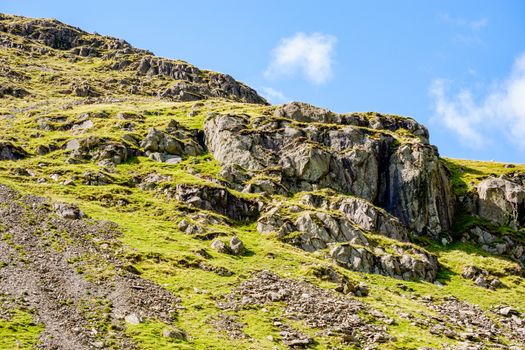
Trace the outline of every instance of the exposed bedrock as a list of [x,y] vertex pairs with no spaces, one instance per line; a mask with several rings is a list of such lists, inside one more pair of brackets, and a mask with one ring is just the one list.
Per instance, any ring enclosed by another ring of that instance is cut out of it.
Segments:
[[397,217],[405,227],[418,234],[436,237],[451,226],[454,202],[446,170],[440,162],[436,148],[428,143],[428,131],[412,119],[373,113],[338,114],[302,103],[290,103],[277,108],[273,116],[250,117],[245,115],[218,114],[209,116],[205,123],[206,142],[209,149],[225,169],[233,169],[229,174],[234,186],[242,187],[246,192],[264,192],[284,194],[328,188],[344,194],[349,194],[363,199]]

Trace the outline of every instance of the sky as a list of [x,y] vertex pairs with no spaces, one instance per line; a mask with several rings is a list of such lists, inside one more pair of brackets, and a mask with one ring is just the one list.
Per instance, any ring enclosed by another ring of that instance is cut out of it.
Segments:
[[409,116],[426,125],[430,132],[432,143],[438,146],[441,155],[447,157],[525,163],[525,0],[490,0],[363,1],[257,0],[247,1],[235,0],[150,1],[98,0],[81,1],[61,0],[0,0],[0,12],[33,17],[55,18],[88,31],[122,38],[139,48],[147,49],[160,56],[185,60],[201,68],[227,73],[251,86],[273,103],[277,104],[291,101],[303,101],[338,112],[371,111]]

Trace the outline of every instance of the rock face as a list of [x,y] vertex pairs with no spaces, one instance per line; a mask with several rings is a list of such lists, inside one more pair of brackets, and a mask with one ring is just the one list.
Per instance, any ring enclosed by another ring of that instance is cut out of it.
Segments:
[[[342,196],[338,197],[333,193],[330,197],[326,195],[305,194],[296,205],[282,202],[267,206],[257,223],[257,230],[262,233],[274,233],[284,241],[311,252],[328,248],[330,258],[343,267],[356,271],[380,274],[401,279],[434,281],[438,271],[437,258],[424,250],[398,241],[408,241],[408,234],[406,229],[397,218],[359,198]],[[381,247],[389,245],[385,242],[378,246],[366,236],[372,232],[381,234],[391,239],[389,253]],[[334,243],[344,243],[339,245]]]
[[247,86],[234,80],[231,76],[225,74],[217,73],[212,74],[206,77],[201,70],[185,62],[175,61],[153,56],[145,56],[141,60],[130,65],[127,69],[135,69],[139,75],[169,77],[179,82],[159,93],[159,97],[185,101],[201,100],[207,97],[221,97],[228,98],[232,96],[241,101],[249,103],[253,103],[266,104],[267,102],[257,94],[254,90]]
[[309,211],[302,211],[293,218],[287,217],[277,208],[273,208],[268,211],[259,219],[257,227],[258,231],[262,233],[267,233],[274,232],[278,233],[279,237],[285,241],[300,247],[307,251],[312,251],[327,248],[329,244],[336,242],[351,242],[357,244],[368,244],[367,240],[359,229],[355,227],[350,221],[341,216],[336,216],[321,212]]
[[332,243],[339,242],[348,242],[365,245],[369,243],[362,232],[374,232],[399,241],[408,241],[408,232],[398,219],[378,208],[359,198],[351,197],[344,197],[329,199],[323,196],[317,196],[313,194],[307,194],[302,197],[299,205],[294,205],[284,202],[279,202],[265,206],[265,212],[259,217],[257,228],[260,233],[276,233],[282,238],[308,251],[313,251],[325,248]]
[[428,144],[428,134],[425,128],[411,119],[375,114],[356,114],[340,115],[301,103],[292,103],[277,108],[273,117],[264,116],[253,118],[243,115],[212,115],[205,122],[206,143],[214,156],[224,167],[238,167],[244,176],[236,176],[247,191],[259,188],[250,184],[263,176],[272,180],[265,182],[265,190],[271,193],[307,191],[325,188],[356,196],[384,209],[399,219],[403,225],[419,234],[425,234],[435,237],[450,227],[453,215],[453,199],[446,171],[439,160],[436,148]]
[[525,224],[525,188],[522,183],[503,178],[497,178],[491,177],[480,182],[477,187],[478,198],[477,214],[482,217],[489,220],[495,224],[500,225],[507,225],[515,229]]
[[392,246],[393,252],[389,253],[382,248],[378,247],[372,249],[346,243],[334,247],[330,251],[330,255],[336,263],[352,270],[369,273],[373,273],[406,280],[423,280],[433,282],[437,276],[438,268],[437,258],[431,254],[419,248],[411,247],[404,247],[397,245]]
[[319,208],[330,211],[340,212],[362,230],[378,233],[390,238],[401,241],[408,241],[409,234],[407,229],[400,220],[383,209],[375,206],[362,198],[349,196],[338,196],[334,193],[327,192],[326,195],[317,195],[313,193],[307,194],[301,198],[301,202],[312,207]]

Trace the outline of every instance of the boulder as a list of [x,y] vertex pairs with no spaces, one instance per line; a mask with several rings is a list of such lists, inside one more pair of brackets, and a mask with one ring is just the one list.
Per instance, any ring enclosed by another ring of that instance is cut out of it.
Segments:
[[507,225],[516,229],[525,223],[525,188],[522,184],[502,178],[489,177],[479,183],[477,187],[478,201],[478,209],[477,214],[482,217],[498,225]]
[[187,156],[195,156],[203,152],[203,148],[199,143],[199,133],[194,130],[189,130],[184,128],[172,120],[164,132],[154,128],[150,128],[145,138],[141,141],[140,145],[148,156],[152,159],[159,162],[165,162],[171,164],[176,164],[182,161],[182,157]]
[[180,155],[183,151],[183,147],[181,143],[174,138],[154,128],[150,128],[147,135],[141,143],[141,147],[147,152],[164,152],[170,154],[175,154]]
[[243,255],[245,254],[246,250],[244,243],[237,237],[235,236],[231,238],[230,243],[230,249],[232,253],[233,254],[238,256]]
[[79,209],[76,205],[70,204],[60,203],[54,204],[54,208],[57,214],[63,218],[66,219],[76,220],[81,219],[86,217],[85,213]]
[[134,313],[126,316],[125,317],[125,321],[129,324],[134,325],[138,325],[144,322],[143,321],[142,317],[140,317],[140,315]]
[[215,239],[211,244],[211,248],[212,248],[218,252],[221,253],[225,254],[229,254],[231,252],[230,247],[229,247],[222,241],[218,239]]
[[167,328],[163,329],[162,334],[163,337],[168,338],[180,340],[182,340],[186,339],[186,333],[182,330],[177,328],[171,327],[169,328]]
[[20,147],[15,145],[10,142],[0,141],[0,161],[3,160],[19,160],[24,158],[28,155],[26,151]]

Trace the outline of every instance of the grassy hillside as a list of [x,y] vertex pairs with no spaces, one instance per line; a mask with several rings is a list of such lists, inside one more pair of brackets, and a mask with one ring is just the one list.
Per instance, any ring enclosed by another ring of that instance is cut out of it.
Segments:
[[[0,85],[25,90],[28,94],[22,98],[9,95],[0,98],[0,141],[13,143],[27,151],[25,159],[0,161],[0,182],[21,192],[77,204],[90,218],[115,222],[122,234],[119,239],[123,247],[114,253],[141,277],[154,282],[180,298],[181,306],[173,325],[151,317],[138,325],[128,324],[125,331],[140,349],[288,349],[283,342],[283,324],[315,339],[307,348],[324,349],[353,349],[352,341],[331,334],[290,313],[285,302],[279,301],[230,309],[221,308],[221,302],[258,272],[268,270],[281,277],[305,282],[349,300],[358,300],[375,312],[375,316],[363,312],[359,315],[374,326],[382,327],[392,337],[376,346],[380,349],[414,349],[425,347],[440,349],[459,345],[469,339],[470,323],[461,324],[458,315],[483,315],[487,321],[501,326],[501,318],[495,311],[496,307],[506,304],[525,313],[525,282],[520,265],[510,259],[488,253],[472,242],[438,242],[420,238],[415,243],[437,256],[441,269],[436,282],[407,281],[344,269],[326,259],[327,250],[308,253],[284,242],[275,235],[263,235],[257,232],[255,220],[237,221],[217,213],[192,207],[169,196],[169,189],[180,184],[225,188],[219,164],[210,153],[186,156],[177,164],[159,163],[145,156],[132,156],[116,166],[100,166],[94,161],[72,162],[67,146],[70,141],[95,137],[140,148],[140,142],[150,128],[165,130],[173,120],[184,128],[202,133],[204,121],[210,113],[228,113],[262,117],[273,114],[274,106],[246,103],[239,99],[207,97],[204,101],[177,101],[157,97],[156,92],[174,84],[173,79],[162,76],[141,76],[131,70],[112,70],[107,67],[121,61],[107,55],[111,50],[102,50],[94,57],[74,56],[71,51],[46,47],[47,52],[30,49],[45,47],[38,40],[22,39],[15,34],[1,33],[12,42],[32,48],[0,48]],[[13,308],[8,295],[0,295],[0,349],[29,349],[38,345],[38,337],[44,326],[33,320],[34,310]],[[510,168],[501,163],[479,162],[444,158],[457,196],[466,195],[481,180],[489,176],[525,171],[525,164]],[[480,287],[462,276],[465,266],[478,266],[500,279],[504,287],[493,290]],[[328,278],[325,271],[332,271],[355,284],[364,283],[370,288],[368,296],[356,297],[335,292],[339,285]],[[219,253],[210,247],[212,240],[218,238],[226,242],[235,235],[245,243],[247,253],[240,256]],[[87,256],[85,278],[107,278]],[[374,233],[366,233],[368,239],[386,247],[399,243]],[[186,234],[181,225],[182,220],[205,227],[203,233]],[[175,326],[188,334],[184,340],[163,336],[163,331]],[[250,194],[228,189],[235,196],[268,202],[272,200],[263,194]],[[92,96],[80,96],[73,91],[77,82],[91,86]],[[510,341],[502,335],[485,341],[485,346],[508,345]],[[400,143],[412,140],[405,129],[390,132]],[[444,323],[454,332],[453,336],[434,329],[438,323]],[[1,241],[9,242],[9,233],[0,230]],[[129,87],[138,84],[140,93],[129,94]],[[144,179],[153,175],[156,180],[144,187]],[[111,329],[111,324],[97,324],[100,330]],[[139,50],[128,55],[143,55]],[[0,270],[5,266],[0,255]],[[59,244],[49,249],[62,249]],[[111,43],[113,39],[98,38]],[[280,200],[295,201],[281,196]],[[216,73],[201,71],[206,75]]]
[[[272,323],[272,318],[284,318],[281,304],[272,305],[265,314],[257,310],[243,310],[233,313],[245,327],[246,339],[234,340],[214,328],[211,320],[224,313],[215,302],[256,271],[269,270],[281,276],[305,280],[325,288],[334,289],[336,284],[315,277],[315,270],[328,265],[321,252],[310,254],[281,242],[276,237],[260,236],[253,223],[237,223],[221,217],[222,222],[208,228],[220,237],[239,236],[251,254],[241,257],[220,254],[210,249],[210,241],[203,237],[190,236],[180,231],[178,224],[186,215],[177,201],[168,199],[156,190],[146,191],[132,186],[133,178],[144,174],[155,173],[173,177],[175,183],[205,184],[217,186],[208,179],[218,176],[219,167],[210,155],[189,157],[177,165],[158,163],[144,157],[136,157],[108,172],[91,163],[67,165],[63,149],[44,156],[33,156],[23,160],[2,162],[0,169],[0,182],[25,192],[49,197],[63,201],[76,203],[92,218],[116,222],[121,227],[126,250],[123,254],[142,276],[158,283],[182,298],[184,309],[180,311],[178,325],[191,336],[183,343],[166,340],[160,334],[164,326],[159,321],[151,320],[138,326],[130,326],[128,332],[144,349],[171,348],[209,348],[226,349],[234,346],[249,349],[280,347],[266,338],[270,335],[279,340],[279,331]],[[469,244],[456,243],[447,247],[431,242],[426,248],[438,256],[442,267],[437,284],[401,281],[386,277],[353,272],[331,265],[333,269],[352,280],[367,283],[370,287],[370,295],[361,299],[395,320],[387,329],[398,339],[383,348],[414,348],[419,345],[436,346],[457,341],[431,334],[425,329],[400,317],[400,313],[419,314],[434,314],[420,299],[429,295],[439,298],[453,296],[477,305],[488,312],[496,305],[509,304],[525,310],[525,286],[521,277],[507,275],[507,271],[518,268],[516,263],[487,253]],[[234,111],[238,113],[263,113],[267,107],[208,101],[194,117],[187,117],[193,103],[176,103],[137,101],[128,101],[122,103],[76,106],[65,111],[49,106],[44,113],[17,114],[14,119],[3,118],[0,127],[8,139],[13,137],[27,150],[33,153],[39,145],[54,142],[60,146],[79,136],[104,135],[118,140],[123,132],[116,126],[121,120],[116,117],[118,112],[140,113],[146,117],[134,132],[143,133],[149,127],[164,127],[172,118],[191,128],[201,128],[207,111]],[[61,115],[62,124],[72,123],[82,113],[103,113],[109,114],[107,118],[95,119],[95,127],[81,134],[60,131],[39,132],[36,121],[41,116]],[[460,276],[465,265],[480,266],[499,276],[507,288],[491,291],[476,286]],[[457,180],[465,182],[473,175],[509,171],[501,165],[447,160],[446,164],[469,169]],[[111,180],[110,184],[95,186],[83,184],[84,173],[103,171]],[[232,276],[223,276],[195,267],[202,260],[232,272]],[[315,348],[328,349],[343,345],[330,337],[316,336],[318,343]],[[3,332],[14,338],[21,330],[13,325],[16,320],[3,321]],[[292,321],[296,328],[314,336],[317,331]],[[197,253],[204,250],[211,255],[206,260]],[[28,334],[38,335],[34,328],[28,328]],[[31,137],[38,131],[42,137]]]

